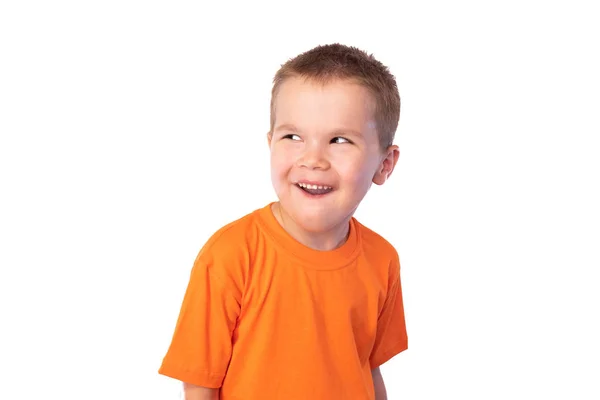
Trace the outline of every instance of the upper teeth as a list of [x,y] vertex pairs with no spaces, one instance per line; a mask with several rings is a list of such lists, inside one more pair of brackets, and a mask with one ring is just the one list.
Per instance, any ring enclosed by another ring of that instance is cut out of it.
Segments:
[[298,186],[308,189],[331,189],[331,187],[327,186],[323,186],[307,184],[303,183],[298,183]]

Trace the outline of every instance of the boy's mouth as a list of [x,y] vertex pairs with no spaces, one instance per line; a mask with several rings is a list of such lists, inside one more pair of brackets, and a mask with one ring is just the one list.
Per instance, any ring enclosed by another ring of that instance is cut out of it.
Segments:
[[328,193],[332,191],[333,189],[332,187],[324,185],[310,184],[301,182],[297,182],[295,185],[302,190],[307,193],[311,195],[323,195]]

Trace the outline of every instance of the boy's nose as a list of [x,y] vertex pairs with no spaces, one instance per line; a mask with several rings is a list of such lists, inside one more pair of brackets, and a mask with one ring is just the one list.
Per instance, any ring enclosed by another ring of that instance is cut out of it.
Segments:
[[299,166],[311,169],[329,169],[330,165],[322,149],[313,147],[305,150],[301,156],[298,161]]

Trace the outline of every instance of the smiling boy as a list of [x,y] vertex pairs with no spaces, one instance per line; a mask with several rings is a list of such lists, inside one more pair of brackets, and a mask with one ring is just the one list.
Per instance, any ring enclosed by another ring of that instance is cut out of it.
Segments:
[[395,80],[386,67],[373,57],[356,48],[335,44],[316,47],[285,63],[275,76],[271,104],[271,128],[267,136],[271,157],[271,178],[278,200],[220,228],[201,249],[195,261],[172,340],[159,372],[183,382],[186,399],[261,400],[277,399],[382,400],[388,398],[379,366],[408,347],[401,288],[399,257],[394,247],[383,238],[357,221],[353,215],[372,184],[382,185],[390,176],[398,160],[399,150],[393,141],[399,118],[400,100]]

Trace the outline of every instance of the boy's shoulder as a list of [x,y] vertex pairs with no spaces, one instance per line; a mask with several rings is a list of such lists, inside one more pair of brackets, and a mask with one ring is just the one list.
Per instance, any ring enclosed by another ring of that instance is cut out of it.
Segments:
[[241,296],[245,281],[257,247],[256,243],[259,237],[258,216],[258,210],[255,210],[224,225],[216,230],[205,242],[197,254],[194,264],[193,270],[202,274],[204,270],[208,270],[212,276],[218,277],[237,297]]
[[370,243],[375,243],[382,247],[383,247],[390,251],[395,251],[395,247],[383,236],[377,232],[373,229],[368,227],[363,223],[358,220],[356,222],[360,228],[361,234],[363,239]]
[[218,254],[222,256],[230,255],[234,255],[240,251],[246,249],[255,241],[258,227],[257,215],[259,210],[254,210],[225,224],[221,227],[215,230],[202,247],[199,255]]
[[393,244],[380,234],[365,225],[359,221],[355,219],[361,238],[364,254],[370,254],[392,260],[398,260],[399,256],[397,250]]

